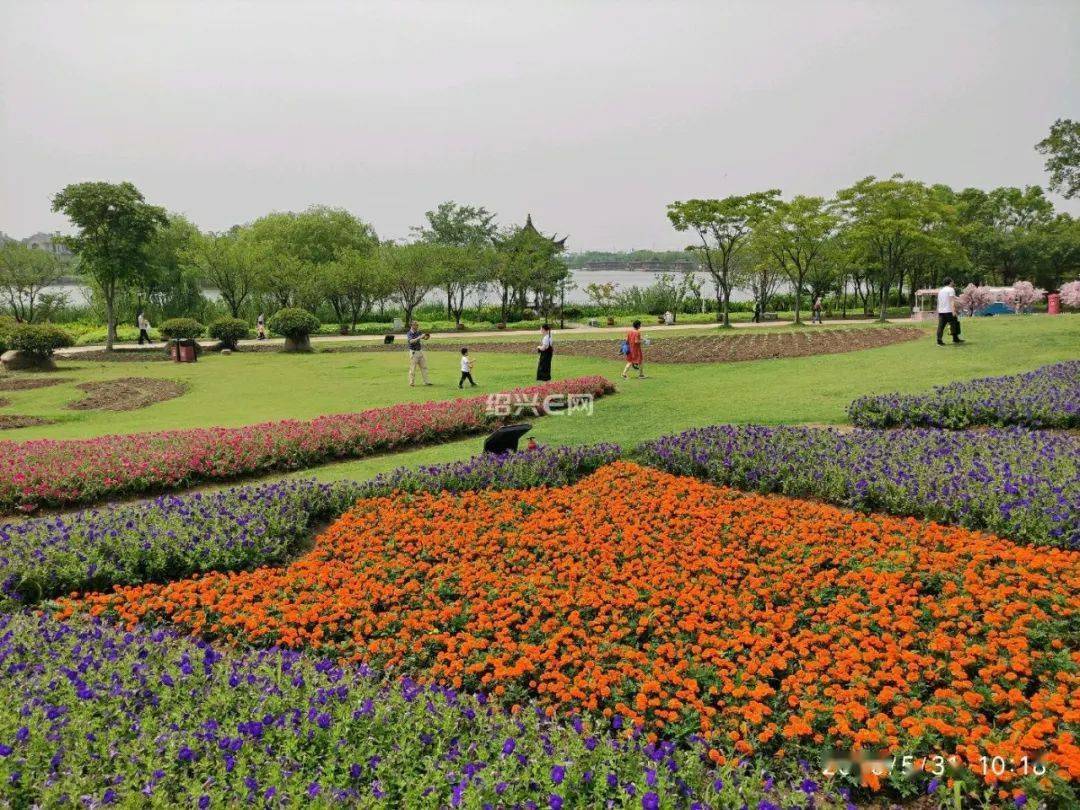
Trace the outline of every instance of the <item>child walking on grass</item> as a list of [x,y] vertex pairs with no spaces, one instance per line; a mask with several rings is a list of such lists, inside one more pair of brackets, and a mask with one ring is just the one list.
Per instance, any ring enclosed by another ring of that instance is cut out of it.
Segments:
[[473,367],[473,361],[468,355],[468,348],[461,348],[461,360],[460,364],[461,376],[459,382],[459,388],[463,388],[464,381],[468,380],[472,387],[477,387],[472,377],[471,371]]

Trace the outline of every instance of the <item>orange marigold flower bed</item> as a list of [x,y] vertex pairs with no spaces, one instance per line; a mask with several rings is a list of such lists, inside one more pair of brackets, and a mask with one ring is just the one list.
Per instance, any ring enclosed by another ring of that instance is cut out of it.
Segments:
[[363,500],[318,538],[314,550],[289,566],[136,587],[64,602],[62,614],[83,608],[129,621],[168,620],[201,634],[249,643],[309,648],[493,694],[510,704],[533,698],[552,708],[615,713],[670,734],[699,730],[740,751],[770,753],[825,747],[959,756],[981,772],[980,756],[1002,756],[1008,763],[1045,754],[1061,774],[1080,778],[1080,750],[1073,735],[1080,716],[1080,653],[1075,648],[1080,582],[1080,554],[1019,546],[993,536],[923,521],[862,514],[808,501],[746,493],[618,462],[569,487],[515,491],[401,495]]

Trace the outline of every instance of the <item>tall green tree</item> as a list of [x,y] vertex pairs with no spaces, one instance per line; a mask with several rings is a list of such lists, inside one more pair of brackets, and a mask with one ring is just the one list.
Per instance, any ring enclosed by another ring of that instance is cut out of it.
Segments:
[[258,245],[243,238],[240,228],[221,234],[199,234],[183,252],[180,259],[182,266],[208,286],[217,290],[228,307],[233,318],[240,318],[245,302],[259,289],[264,279],[266,258]]
[[770,212],[759,220],[757,236],[792,285],[795,296],[795,323],[801,323],[801,297],[809,277],[813,279],[816,293],[828,288],[832,277],[831,268],[827,261],[826,249],[839,223],[839,218],[822,197],[795,196],[790,202],[780,201],[774,203]]
[[93,279],[102,294],[106,308],[107,328],[106,349],[112,351],[116,337],[116,301],[119,294],[147,274],[150,263],[147,248],[159,228],[167,223],[165,209],[148,204],[132,183],[85,182],[69,185],[52,198],[52,211],[64,213],[80,230],[76,236],[64,237],[64,242],[80,257],[79,270]]
[[258,219],[244,229],[244,238],[258,245],[260,254],[265,257],[263,288],[280,307],[298,306],[313,309],[319,305],[321,292],[327,286],[320,282],[320,275],[329,269],[343,250],[371,256],[379,242],[373,228],[344,209],[315,205],[302,212],[274,212]]
[[713,279],[716,290],[718,320],[725,326],[730,326],[729,310],[731,293],[737,281],[737,270],[746,265],[735,260],[746,245],[755,224],[773,209],[779,200],[780,191],[775,189],[741,196],[731,196],[721,199],[695,199],[671,203],[667,208],[667,216],[677,231],[694,233],[698,241],[687,248],[701,254],[705,267]]
[[50,251],[34,249],[14,241],[0,243],[0,297],[17,322],[34,322],[46,289],[55,284],[64,273],[63,261]]
[[918,250],[928,250],[939,245],[935,243],[945,237],[938,226],[951,212],[948,206],[923,183],[907,179],[898,174],[886,179],[868,177],[837,193],[837,199],[845,220],[845,238],[875,275],[879,302],[879,320],[886,321],[889,298],[893,283],[899,282],[913,261]]
[[406,244],[387,243],[380,246],[377,253],[377,266],[391,297],[404,311],[406,326],[412,320],[413,312],[428,293],[438,285],[443,269],[444,252],[442,246],[420,241]]
[[557,240],[540,233],[532,223],[530,215],[523,226],[508,228],[494,238],[499,257],[492,277],[500,289],[501,317],[504,322],[508,320],[512,305],[523,310],[530,296],[545,319],[552,311],[570,275],[568,267],[561,259],[565,240]]
[[426,212],[427,225],[412,229],[420,240],[457,249],[446,254],[447,260],[440,283],[446,297],[447,317],[460,323],[467,292],[489,280],[481,270],[490,265],[490,261],[485,261],[482,252],[492,246],[497,227],[494,222],[495,215],[482,206],[460,205],[452,201],[442,203],[434,210]]
[[165,226],[158,229],[147,246],[147,272],[137,280],[133,290],[137,297],[135,310],[142,310],[145,305],[153,306],[166,318],[195,314],[204,302],[199,277],[184,260],[184,256],[200,236],[198,228],[182,215],[169,213]]
[[1050,189],[1069,199],[1080,193],[1080,121],[1075,122],[1069,119],[1058,119],[1052,126],[1048,136],[1036,145],[1036,150],[1047,157],[1045,168],[1050,175]]

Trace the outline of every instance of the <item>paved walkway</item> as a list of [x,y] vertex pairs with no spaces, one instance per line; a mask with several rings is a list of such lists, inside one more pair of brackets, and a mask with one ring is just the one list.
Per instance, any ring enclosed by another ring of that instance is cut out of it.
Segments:
[[[507,330],[448,332],[432,332],[432,339],[473,338],[496,337],[506,339],[517,337],[535,337],[539,330]],[[318,335],[311,338],[312,344],[357,343],[379,343],[383,341],[383,334],[371,335]],[[597,327],[576,325],[554,330],[557,336],[605,334],[623,334],[628,330],[627,326]],[[712,323],[666,325],[644,324],[642,328],[651,334],[658,332],[698,331],[716,326]],[[792,321],[771,321],[760,323],[744,322],[732,323],[733,327],[739,329],[767,329],[792,325]],[[73,356],[81,353],[105,350],[105,346],[102,344],[72,347],[55,351],[57,356]],[[864,325],[876,322],[868,319],[837,319],[824,322],[823,326]],[[280,338],[269,338],[262,341],[252,339],[239,341],[238,346],[282,345],[284,340]],[[134,343],[119,343],[114,347],[118,351],[137,351],[140,347]],[[216,345],[217,341],[203,340],[199,344],[207,348]],[[915,323],[907,319],[890,319],[890,323]],[[164,341],[158,341],[154,346],[162,346]]]

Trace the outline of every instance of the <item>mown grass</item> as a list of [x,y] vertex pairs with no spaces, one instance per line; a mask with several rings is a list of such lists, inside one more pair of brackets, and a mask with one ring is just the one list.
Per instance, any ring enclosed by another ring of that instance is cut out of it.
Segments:
[[[626,444],[696,426],[718,423],[844,423],[847,405],[857,396],[876,392],[924,390],[936,384],[982,376],[1025,371],[1046,363],[1080,357],[1080,316],[965,319],[965,345],[936,347],[929,325],[925,339],[872,350],[812,357],[724,364],[646,365],[649,380],[619,380],[622,365],[614,351],[619,336],[596,336],[613,342],[612,360],[555,356],[555,378],[601,373],[618,382],[621,393],[597,403],[593,415],[554,416],[536,420],[531,434],[541,443],[568,444],[614,441]],[[535,361],[529,356],[485,353],[479,340],[470,342],[479,388],[458,391],[458,354],[432,351],[427,357],[434,386],[409,388],[406,381],[407,357],[402,353],[324,352],[303,356],[274,353],[238,353],[229,357],[207,354],[195,365],[152,362],[61,361],[59,374],[70,381],[56,387],[3,393],[12,402],[0,412],[58,419],[55,424],[0,432],[0,439],[83,438],[107,434],[218,425],[231,426],[288,418],[305,419],[329,413],[355,411],[401,402],[484,394],[534,383]],[[64,407],[81,396],[74,383],[127,376],[172,379],[188,384],[185,396],[132,412],[70,411]],[[470,455],[479,449],[480,440],[474,439],[318,468],[314,473],[323,479],[360,478],[397,466],[445,461]]]

